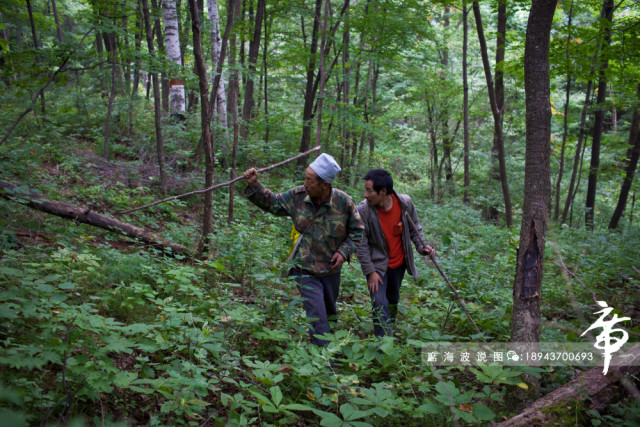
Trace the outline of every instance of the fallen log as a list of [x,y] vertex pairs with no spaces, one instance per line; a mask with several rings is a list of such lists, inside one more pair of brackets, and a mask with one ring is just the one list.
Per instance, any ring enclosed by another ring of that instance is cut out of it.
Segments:
[[640,366],[622,366],[612,370],[608,375],[603,375],[603,366],[597,366],[582,373],[565,385],[540,398],[528,406],[526,410],[514,417],[497,425],[503,427],[549,425],[564,424],[564,416],[570,415],[574,416],[580,407],[601,410],[608,404],[611,399],[617,397],[616,393],[605,392],[608,388],[619,382],[633,395],[637,392],[633,384],[629,385],[630,377],[637,376],[640,372]]
[[89,209],[75,206],[62,202],[50,200],[43,195],[13,183],[0,181],[0,197],[29,207],[47,213],[97,227],[139,240],[155,248],[171,253],[190,254],[189,250],[184,246],[172,242],[146,229],[128,224],[97,213]]

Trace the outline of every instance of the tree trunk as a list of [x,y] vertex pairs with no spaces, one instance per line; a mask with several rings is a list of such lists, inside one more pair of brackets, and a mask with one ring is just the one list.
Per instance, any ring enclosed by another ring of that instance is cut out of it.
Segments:
[[[181,50],[178,27],[178,23],[175,0],[163,0],[162,5],[165,28],[165,39],[167,55],[169,59],[176,64],[177,68],[181,68]],[[184,119],[186,101],[184,87],[184,82],[180,79],[172,77],[169,82],[169,92],[170,108],[171,114]]]
[[[154,101],[155,131],[156,137],[157,159],[159,168],[161,192],[166,193],[166,188],[167,180],[164,168],[164,143],[162,131],[162,124],[161,97],[158,77],[157,73],[151,73],[153,84]],[[154,35],[152,31],[150,22],[148,0],[142,0],[143,12],[145,24],[147,42],[149,53],[153,59],[155,56],[154,45],[153,41]]]
[[[33,42],[35,52],[35,62],[39,64],[39,56],[38,51],[40,47],[36,31],[35,22],[32,9],[31,0],[26,0],[26,4],[27,6],[31,29]],[[45,95],[44,91],[40,94],[41,106],[41,111],[43,118],[46,116],[46,108]]]
[[508,228],[512,225],[512,211],[509,187],[507,178],[504,146],[503,123],[504,91],[502,66],[502,62],[504,58],[504,53],[506,37],[506,0],[500,0],[498,7],[498,26],[496,60],[496,79],[495,88],[491,73],[479,4],[476,0],[473,3],[473,8],[480,45],[483,65],[491,109],[494,121],[494,135],[492,152],[492,156],[497,158],[500,178],[505,208],[505,221]]
[[602,12],[601,16],[603,19],[603,38],[600,49],[601,55],[601,59],[599,73],[599,80],[597,92],[597,109],[594,116],[594,121],[592,143],[591,156],[585,206],[586,210],[585,215],[585,224],[588,229],[594,229],[594,215],[597,183],[600,159],[600,149],[603,130],[603,126],[607,85],[606,70],[608,67],[608,61],[607,56],[604,52],[611,43],[611,26],[613,18],[614,3],[613,0],[603,0]]
[[62,29],[57,11],[56,0],[51,0],[52,10],[53,13],[56,26],[56,34],[58,42],[61,43],[63,42]]
[[345,183],[349,181],[349,170],[346,168],[349,149],[350,132],[348,124],[349,112],[350,84],[351,65],[350,62],[350,23],[349,14],[345,19],[345,24],[343,30],[343,38],[342,43],[343,47],[342,56],[342,68],[343,72],[342,77],[342,88],[341,99],[338,101],[341,109],[342,115],[340,125],[342,129],[342,149],[340,157],[340,164],[342,168],[341,177]]
[[116,92],[116,72],[117,64],[116,62],[117,50],[114,43],[110,52],[111,58],[111,84],[109,97],[108,101],[107,112],[105,127],[105,136],[103,149],[104,155],[105,160],[109,161],[109,144],[110,134],[111,120],[113,108],[113,103],[115,98]]
[[[208,90],[207,73],[202,48],[199,12],[196,4],[196,0],[188,0],[189,7],[191,14],[193,41],[193,45],[195,60],[195,67],[199,82],[199,89],[201,104],[201,125],[202,129],[201,140],[205,150],[205,188],[213,186],[215,159],[211,136],[210,121],[210,104],[208,98]],[[204,195],[203,223],[202,236],[199,246],[199,252],[202,253],[209,250],[210,245],[210,239],[209,235],[213,232],[212,216],[213,212],[213,191],[208,191]],[[230,8],[233,2],[231,1]]]
[[[520,237],[513,294],[513,306],[511,330],[511,342],[539,342],[540,334],[540,312],[541,290],[544,256],[550,197],[550,142],[551,120],[549,64],[548,56],[551,26],[557,0],[533,0],[528,21],[526,36],[524,62],[526,105],[526,143],[525,166],[524,201]],[[537,382],[531,377],[527,378],[534,383],[534,389],[537,389]]]
[[[443,148],[443,157],[442,161],[445,172],[445,185],[449,191],[453,190],[453,176],[452,161],[451,157],[453,145],[453,136],[450,134],[448,118],[446,115],[443,115],[443,138],[442,142]],[[448,76],[449,66],[449,54],[448,47],[446,44],[445,47],[441,49],[441,62],[444,71],[441,75],[444,80]],[[447,5],[444,10],[443,21],[443,30],[445,37],[448,36],[450,24],[450,7]]]
[[[228,59],[229,67],[232,71],[229,83],[229,90],[228,107],[232,117],[233,125],[233,137],[231,157],[231,168],[230,175],[231,180],[235,179],[237,151],[240,130],[239,127],[238,104],[239,86],[240,74],[236,65],[238,53],[236,31],[232,31],[229,42],[229,55]],[[229,199],[227,224],[230,225],[233,219],[235,186],[233,182],[229,187]],[[233,20],[233,30],[235,30],[241,11],[240,5],[240,0],[234,3],[235,6]]]
[[[264,107],[265,133],[264,140],[265,144],[269,144],[269,132],[270,128],[269,121],[268,96],[268,70],[267,66],[268,46],[268,31],[269,27],[266,15],[263,20],[264,22],[264,36],[263,59],[264,89],[263,97],[264,99]],[[265,9],[265,16],[266,14],[266,7]]]
[[124,235],[140,240],[152,247],[159,248],[165,253],[189,253],[188,249],[181,245],[176,244],[150,231],[101,215],[86,208],[82,208],[65,203],[47,199],[44,195],[36,193],[12,183],[0,181],[0,197],[25,205],[34,209],[78,222],[94,226]]
[[137,31],[135,35],[135,48],[134,77],[129,101],[128,124],[128,134],[131,138],[133,131],[133,104],[137,95],[140,78],[141,54],[141,43],[142,39],[144,22],[142,14],[142,9],[141,0],[138,0],[136,15],[137,23]]
[[[316,57],[318,46],[318,34],[320,26],[321,7],[323,0],[316,0],[313,18],[313,25],[312,36],[309,51],[309,63],[307,67],[306,80],[306,87],[304,96],[303,117],[303,128],[300,148],[299,152],[304,152],[308,150],[310,145],[312,120],[313,116],[313,107],[315,99],[314,81],[315,77]],[[303,168],[306,165],[307,159],[299,159],[296,165],[297,175],[301,175]],[[304,26],[304,17],[302,17],[302,23]]]
[[[217,0],[208,0],[208,12],[211,23],[211,29],[210,34],[211,38],[213,70],[212,79],[215,79],[215,76],[222,73],[222,68],[218,69],[218,65],[221,54],[222,45],[219,14]],[[213,113],[217,115],[218,122],[224,130],[222,149],[223,154],[228,154],[227,141],[229,137],[228,132],[227,109],[227,100],[225,86],[226,84],[224,79],[221,76],[216,95],[210,101],[213,109]]]
[[[164,57],[167,52],[164,43],[164,37],[160,20],[158,11],[159,11],[157,0],[151,0],[152,9],[156,18],[154,20],[153,33],[157,38],[158,49],[160,57]],[[169,113],[169,87],[166,72],[162,71],[160,75],[161,89],[162,111]]]
[[[316,146],[321,144],[322,123],[322,113],[325,87],[327,75],[325,65],[325,51],[327,44],[327,31],[329,8],[329,0],[325,0],[324,12],[322,19],[322,24],[320,29],[321,33],[321,40],[319,64],[319,90],[316,111],[316,127],[315,144]],[[324,145],[323,150],[328,152],[328,147]]]
[[571,34],[572,13],[573,3],[572,3],[569,11],[568,22],[568,31],[565,54],[566,66],[568,70],[565,94],[564,116],[563,125],[563,136],[560,156],[559,169],[556,184],[554,211],[554,221],[557,222],[559,218],[560,192],[564,169],[564,163],[567,135],[568,137],[568,121],[572,76],[572,72],[569,55],[569,51],[572,39]]
[[266,0],[258,0],[254,24],[254,29],[253,36],[249,43],[248,68],[248,74],[246,80],[242,118],[242,125],[240,131],[241,138],[246,141],[249,131],[249,124],[252,117],[252,113],[255,103],[253,97],[255,82],[256,64],[258,59],[261,36],[262,22],[266,6]]
[[469,137],[469,98],[468,75],[467,64],[468,42],[468,16],[467,1],[463,0],[463,51],[462,55],[463,103],[463,109],[464,149],[464,189],[463,202],[467,205],[469,202],[470,173],[469,162]]
[[569,213],[569,210],[572,204],[575,193],[574,188],[575,186],[577,189],[576,179],[581,161],[581,154],[583,151],[583,140],[586,133],[586,120],[587,114],[590,104],[592,85],[593,81],[589,80],[586,93],[585,100],[581,114],[581,118],[580,129],[577,142],[572,171],[572,175],[569,184],[569,188],[562,215],[562,223],[565,224]]
[[[615,209],[610,221],[608,228],[613,229],[617,228],[618,223],[625,209],[628,197],[640,155],[640,107],[634,113],[629,135],[628,142],[630,146],[627,156],[627,165],[625,169],[624,179],[622,184],[618,201]],[[638,85],[638,95],[640,99],[640,85]]]

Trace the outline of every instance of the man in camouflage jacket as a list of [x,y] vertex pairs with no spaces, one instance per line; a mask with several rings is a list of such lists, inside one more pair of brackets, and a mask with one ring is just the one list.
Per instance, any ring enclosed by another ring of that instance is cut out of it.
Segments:
[[331,187],[331,183],[340,170],[334,159],[326,154],[321,154],[305,171],[305,184],[275,195],[258,181],[257,171],[253,168],[243,172],[248,185],[243,194],[252,202],[262,209],[278,216],[288,216],[293,219],[295,228],[300,235],[293,250],[292,259],[296,267],[292,270],[300,292],[304,299],[304,307],[310,323],[309,328],[311,343],[321,346],[328,342],[315,336],[332,332],[329,323],[337,318],[336,303],[339,293],[341,265],[354,253],[362,238],[364,227],[352,198],[342,191]]

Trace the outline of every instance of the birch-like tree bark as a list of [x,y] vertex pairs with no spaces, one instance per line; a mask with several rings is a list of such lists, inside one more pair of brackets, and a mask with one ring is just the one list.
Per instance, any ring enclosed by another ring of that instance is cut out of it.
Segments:
[[[221,53],[222,39],[221,40],[220,21],[217,0],[207,0],[209,18],[211,27],[210,31],[213,69],[212,80],[217,73],[222,73],[222,69],[218,70],[217,67]],[[226,88],[226,80],[221,76],[217,92],[215,101],[212,106],[213,110],[213,114],[217,116],[218,122],[225,130],[226,136],[228,140],[227,100],[225,86]]]
[[[181,66],[181,48],[178,27],[178,22],[176,10],[176,4],[175,0],[163,0],[162,5],[163,14],[165,29],[164,33],[167,56],[170,60],[176,64],[179,69]],[[180,79],[173,77],[169,79],[169,95],[170,109],[171,113],[179,116],[183,116],[185,109],[185,97],[184,82]]]

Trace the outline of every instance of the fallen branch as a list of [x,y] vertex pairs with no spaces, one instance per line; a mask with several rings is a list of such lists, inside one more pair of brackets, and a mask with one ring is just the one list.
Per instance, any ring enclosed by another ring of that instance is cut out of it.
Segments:
[[82,208],[65,203],[46,199],[43,195],[29,190],[16,184],[0,181],[0,196],[8,200],[54,215],[101,228],[124,235],[141,240],[153,247],[164,250],[169,250],[173,253],[189,254],[190,252],[186,247],[172,242],[150,231],[101,215],[86,208]]
[[[429,255],[429,257],[436,268],[444,280],[453,292],[454,292],[455,298],[461,306],[465,313],[467,317],[473,325],[478,334],[481,334],[481,332],[467,310],[464,303],[460,297],[458,292],[449,280],[437,262],[435,256]],[[405,210],[405,215],[414,232],[415,232],[423,247],[426,245],[421,236],[418,230],[416,225],[411,218],[409,214]],[[426,263],[426,257],[423,257]]]
[[607,404],[609,399],[615,398],[615,393],[601,393],[607,388],[619,382],[633,395],[639,393],[631,383],[632,390],[629,390],[630,377],[640,374],[640,366],[632,366],[618,367],[609,375],[603,375],[601,366],[597,366],[584,372],[567,384],[540,398],[528,406],[525,411],[498,425],[504,427],[542,425],[553,425],[562,421],[562,415],[558,413],[558,408],[570,407],[569,411],[574,414],[577,409],[575,405],[584,405],[588,400],[593,404]]
[[[221,187],[227,186],[245,178],[241,175],[232,180],[214,185],[210,187],[186,193],[174,196],[145,205],[139,207],[117,212],[119,214],[124,214],[144,209],[163,203],[170,201],[184,198],[193,195],[205,193]],[[257,173],[262,173],[281,166],[308,155],[313,152],[319,150],[321,146],[317,146],[312,149],[281,162],[258,170]]]

